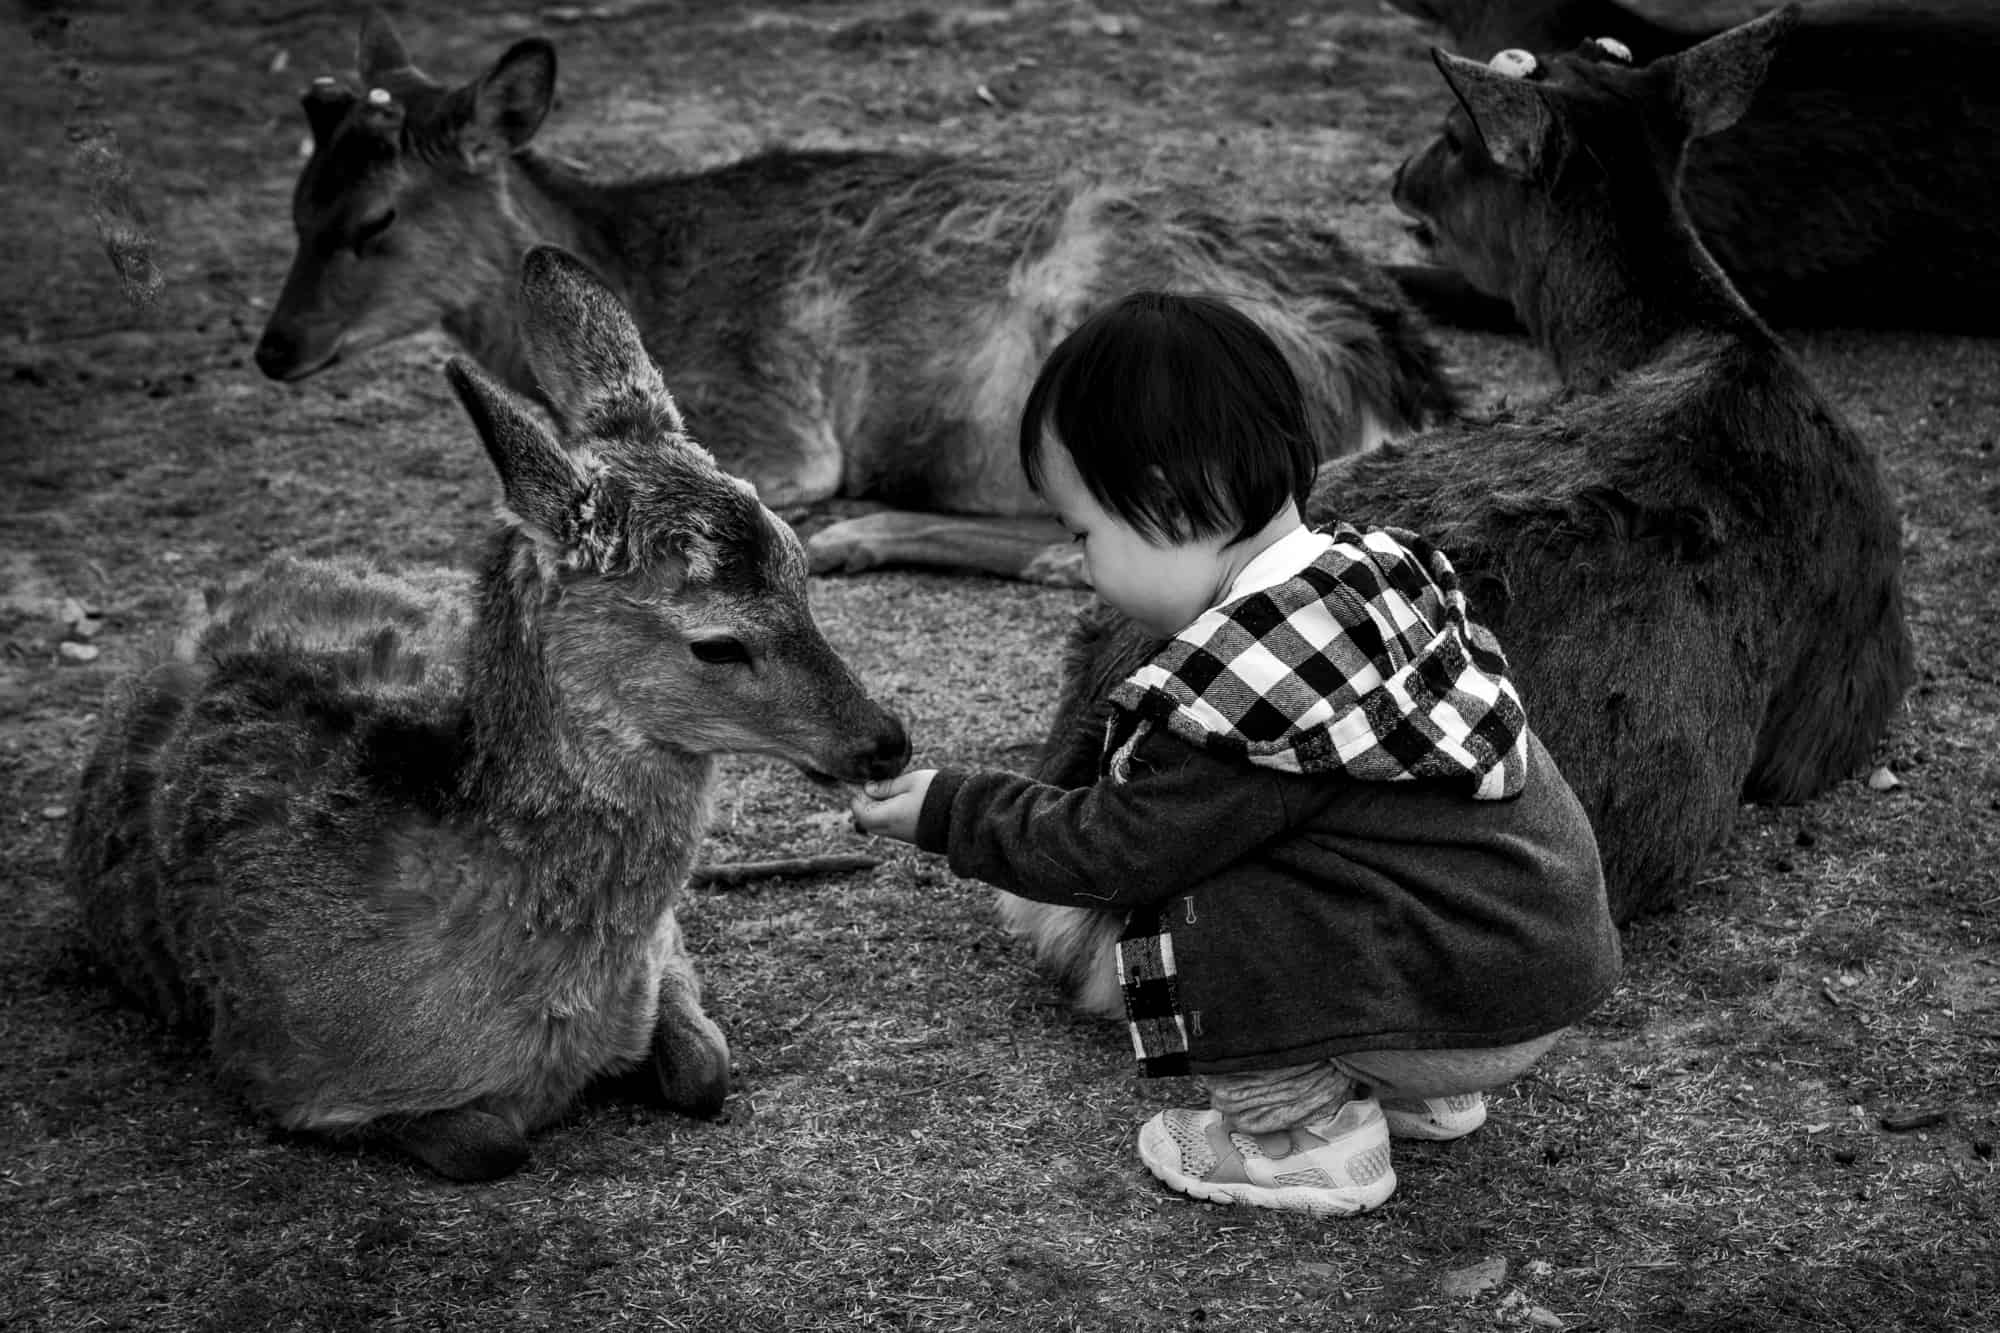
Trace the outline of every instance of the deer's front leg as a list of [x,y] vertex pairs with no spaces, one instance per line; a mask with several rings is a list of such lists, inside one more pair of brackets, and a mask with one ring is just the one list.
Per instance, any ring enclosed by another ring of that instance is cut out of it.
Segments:
[[726,1037],[701,1008],[700,984],[677,921],[670,913],[662,928],[665,953],[649,1066],[663,1106],[697,1118],[715,1118],[721,1111],[730,1087],[730,1059]]

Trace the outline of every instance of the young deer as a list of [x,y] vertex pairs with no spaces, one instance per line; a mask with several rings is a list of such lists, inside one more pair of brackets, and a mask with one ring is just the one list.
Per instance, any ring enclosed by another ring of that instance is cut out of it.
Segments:
[[1330,231],[1274,217],[1231,218],[1175,191],[1042,179],[984,162],[883,152],[772,151],[715,169],[601,184],[528,147],[553,100],[556,56],[546,40],[520,40],[470,85],[448,90],[417,71],[385,20],[372,14],[362,31],[358,61],[364,96],[323,78],[303,98],[315,146],[294,193],[297,254],[255,356],[270,378],[295,381],[388,340],[441,324],[484,367],[520,393],[540,393],[523,351],[506,284],[528,246],[552,241],[580,256],[625,301],[698,434],[772,506],[788,510],[841,495],[899,506],[820,531],[808,544],[815,571],[913,563],[1070,582],[1078,563],[1014,463],[1017,415],[1045,352],[1100,302],[1138,287],[1201,288],[1231,295],[1278,337],[1307,388],[1327,449],[1347,453],[1454,413],[1458,397],[1424,328],[1389,282]]
[[[1908,327],[1979,333],[2000,332],[2000,247],[1995,246],[1993,220],[2000,210],[2000,15],[1990,3],[1869,0],[1808,11],[1773,60],[1762,87],[1737,125],[1696,142],[1688,152],[1681,196],[1696,229],[1753,309],[1776,324]],[[1612,38],[1641,63],[1684,50],[1721,30],[1659,23],[1610,0],[1392,0],[1400,9],[1443,26],[1455,50],[1483,60],[1505,47],[1557,53],[1592,38]],[[1453,293],[1449,276],[1399,268],[1404,288],[1442,318],[1483,325],[1493,322],[1474,292]]]
[[[1517,77],[1439,52],[1434,57],[1457,102],[1439,137],[1401,167],[1394,196],[1491,290],[1505,292],[1562,375],[1567,391],[1522,416],[1449,429],[1323,467],[1308,510],[1312,520],[1415,528],[1452,556],[1475,608],[1508,652],[1528,714],[1594,821],[1616,918],[1625,922],[1689,884],[1705,855],[1729,834],[1739,801],[1797,802],[1823,791],[1866,760],[1914,674],[1901,603],[1899,526],[1872,454],[1809,382],[1787,349],[1738,297],[1693,233],[1672,189],[1687,139],[1724,130],[1748,101],[1775,41],[1793,23],[1793,6],[1640,69],[1579,54],[1555,58],[1538,77]],[[1099,608],[1079,621],[1042,771],[1047,780],[1077,786],[1096,775],[1105,692],[1151,650],[1144,636]],[[1117,920],[1003,898],[1003,915],[1095,1009],[1117,1012],[1117,992],[1103,952]]]
[[805,553],[791,531],[685,433],[675,404],[616,299],[566,254],[547,247],[529,252],[520,282],[524,352],[565,429],[558,442],[523,402],[460,359],[447,371],[499,474],[506,502],[468,606],[445,579],[402,579],[341,563],[281,562],[223,603],[178,656],[120,683],[79,784],[67,865],[88,936],[123,984],[170,1019],[205,1028],[220,1072],[279,1126],[390,1144],[455,1180],[498,1177],[527,1160],[527,1133],[559,1116],[588,1082],[608,1076],[678,1111],[713,1116],[728,1092],[728,1047],[709,1017],[673,911],[707,819],[713,756],[729,751],[778,755],[819,779],[858,782],[899,772],[909,752],[902,724],[869,699],[818,630],[808,607]]

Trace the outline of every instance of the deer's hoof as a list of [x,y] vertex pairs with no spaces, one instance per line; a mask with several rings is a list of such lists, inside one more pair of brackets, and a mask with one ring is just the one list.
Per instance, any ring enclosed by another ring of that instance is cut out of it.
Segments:
[[1074,546],[1066,545],[1046,548],[1031,558],[1023,573],[1024,581],[1055,587],[1086,588],[1090,586],[1082,553]]
[[674,1015],[675,1025],[671,1027],[664,1020],[654,1034],[653,1065],[664,1107],[694,1118],[712,1119],[720,1115],[730,1087],[730,1057],[725,1037],[717,1026],[702,1013]]
[[835,523],[811,535],[805,542],[810,572],[814,574],[852,573],[874,568],[881,562],[879,554],[871,548],[864,534],[855,531],[852,522],[844,521]]

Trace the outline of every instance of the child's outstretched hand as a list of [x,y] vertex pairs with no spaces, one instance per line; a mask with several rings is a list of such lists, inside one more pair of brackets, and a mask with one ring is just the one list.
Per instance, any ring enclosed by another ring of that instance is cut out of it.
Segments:
[[894,778],[870,782],[852,798],[850,807],[854,825],[859,832],[914,842],[919,818],[927,791],[936,769],[909,770]]

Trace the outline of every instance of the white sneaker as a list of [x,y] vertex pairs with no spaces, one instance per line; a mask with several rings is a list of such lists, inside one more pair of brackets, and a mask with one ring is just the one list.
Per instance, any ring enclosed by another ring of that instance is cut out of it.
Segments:
[[1331,1120],[1267,1134],[1245,1134],[1226,1131],[1220,1112],[1175,1108],[1158,1114],[1141,1127],[1139,1152],[1148,1169],[1169,1187],[1201,1199],[1307,1213],[1318,1216],[1344,1216],[1366,1211],[1384,1202],[1395,1188],[1387,1123],[1378,1102],[1370,1099],[1347,1102]]
[[1462,1137],[1481,1127],[1486,1119],[1486,1105],[1482,1094],[1474,1093],[1422,1100],[1400,1100],[1386,1099],[1381,1102],[1390,1135],[1397,1137],[1441,1141]]

